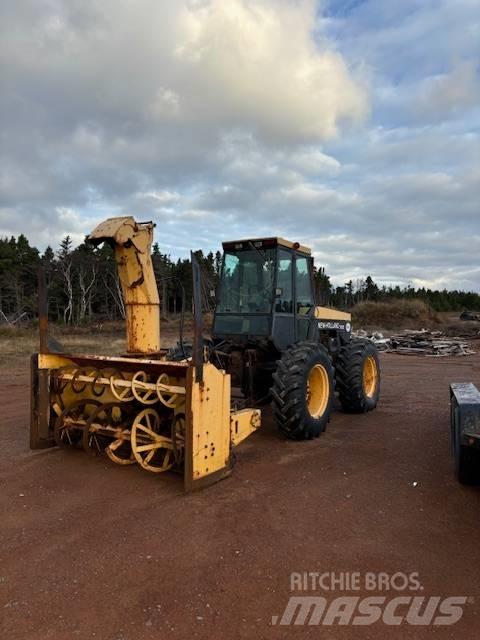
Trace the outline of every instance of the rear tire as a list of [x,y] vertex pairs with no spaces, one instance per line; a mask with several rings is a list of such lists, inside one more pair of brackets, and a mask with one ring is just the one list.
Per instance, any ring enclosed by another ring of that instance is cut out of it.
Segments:
[[336,385],[341,405],[344,410],[351,413],[362,413],[372,410],[376,407],[380,392],[380,366],[377,349],[370,341],[353,338],[339,350],[336,365]]
[[329,353],[323,346],[312,343],[301,343],[291,347],[284,352],[273,375],[273,386],[271,390],[273,411],[276,422],[280,430],[290,438],[298,440],[311,439],[318,436],[324,431],[329,420],[333,395],[334,382],[332,362]]

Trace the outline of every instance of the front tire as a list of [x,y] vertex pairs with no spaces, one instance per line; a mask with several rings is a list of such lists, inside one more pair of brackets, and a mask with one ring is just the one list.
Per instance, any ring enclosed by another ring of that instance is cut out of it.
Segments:
[[278,363],[276,371],[273,375],[273,386],[271,390],[272,400],[272,407],[276,422],[280,430],[290,438],[298,440],[311,439],[318,436],[324,431],[329,420],[333,395],[334,382],[332,362],[329,353],[323,346],[312,343],[303,343],[291,347],[284,352]]
[[352,413],[363,413],[374,409],[378,402],[380,391],[380,364],[377,350],[374,344],[366,340],[353,338],[339,350],[336,365],[336,386],[342,408],[346,411]]

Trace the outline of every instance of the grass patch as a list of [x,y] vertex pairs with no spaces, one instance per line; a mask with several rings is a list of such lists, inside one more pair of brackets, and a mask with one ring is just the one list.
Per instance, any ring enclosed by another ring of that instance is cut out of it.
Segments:
[[[114,322],[95,323],[76,327],[49,323],[49,335],[57,340],[64,348],[66,352],[99,355],[118,355],[126,352],[126,326],[124,321]],[[39,350],[39,340],[38,325],[27,328],[17,328],[13,326],[0,326],[0,369],[17,368],[27,369],[30,356]],[[161,323],[161,341],[162,347],[170,347],[175,345],[179,337],[180,317],[172,315]],[[193,320],[190,313],[185,319],[184,336],[185,340],[191,339],[193,332]]]
[[426,328],[434,326],[441,322],[438,316],[431,307],[421,300],[394,299],[383,302],[375,302],[367,301],[359,303],[352,309],[352,320],[356,328],[375,329],[385,329],[394,330],[402,328],[411,328],[415,329]]

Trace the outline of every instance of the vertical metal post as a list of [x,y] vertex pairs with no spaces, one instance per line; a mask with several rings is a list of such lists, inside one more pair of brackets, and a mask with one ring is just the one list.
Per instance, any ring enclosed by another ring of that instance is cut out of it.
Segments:
[[46,273],[44,267],[39,267],[38,272],[38,306],[39,328],[40,348],[39,346],[40,353],[49,353],[48,344],[48,305],[47,296]]
[[[310,284],[312,292],[313,303],[315,307],[319,303],[316,286],[315,279],[314,265],[314,261],[313,257],[308,258],[309,266],[309,270]],[[319,302],[325,305],[325,299]],[[323,268],[324,267],[320,267],[320,273]]]
[[195,378],[196,382],[203,382],[203,365],[204,361],[203,344],[203,323],[201,297],[201,273],[198,261],[192,251],[191,253],[193,288],[194,337],[192,358],[195,369]]

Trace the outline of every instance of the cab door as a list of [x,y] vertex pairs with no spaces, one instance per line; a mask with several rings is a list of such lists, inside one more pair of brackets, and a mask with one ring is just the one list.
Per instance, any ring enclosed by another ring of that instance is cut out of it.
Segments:
[[285,249],[279,248],[277,258],[276,288],[275,292],[272,334],[275,346],[280,350],[284,349],[295,342],[295,332],[294,295],[293,284],[294,262],[292,252]]
[[295,277],[295,313],[296,335],[296,342],[306,340],[308,336],[311,314],[314,304],[314,300],[312,288],[311,258],[297,254],[295,260],[295,265],[294,269]]

